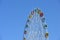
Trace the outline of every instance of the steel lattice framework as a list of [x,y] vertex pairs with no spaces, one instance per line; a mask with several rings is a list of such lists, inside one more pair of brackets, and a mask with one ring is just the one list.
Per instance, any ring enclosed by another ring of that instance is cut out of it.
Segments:
[[48,29],[45,19],[43,12],[37,8],[32,11],[31,12],[27,20],[26,25],[24,31],[24,36],[23,40],[48,40],[48,30],[46,29]]

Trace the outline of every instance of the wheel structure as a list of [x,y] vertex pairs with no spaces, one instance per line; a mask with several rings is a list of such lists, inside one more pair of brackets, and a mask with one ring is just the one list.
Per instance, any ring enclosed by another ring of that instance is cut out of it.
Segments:
[[23,40],[48,40],[48,34],[49,36],[48,31],[47,29],[48,29],[45,19],[43,12],[39,9],[37,8],[31,11],[26,23],[24,30],[24,33]]

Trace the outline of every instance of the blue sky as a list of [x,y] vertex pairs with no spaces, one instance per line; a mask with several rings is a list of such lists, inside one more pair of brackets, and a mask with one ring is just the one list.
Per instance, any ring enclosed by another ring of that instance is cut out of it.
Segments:
[[60,0],[0,0],[0,40],[23,40],[23,33],[26,21],[30,11],[34,9],[35,8],[40,8],[43,12],[46,18],[46,21],[48,25],[49,36],[49,40],[60,40]]

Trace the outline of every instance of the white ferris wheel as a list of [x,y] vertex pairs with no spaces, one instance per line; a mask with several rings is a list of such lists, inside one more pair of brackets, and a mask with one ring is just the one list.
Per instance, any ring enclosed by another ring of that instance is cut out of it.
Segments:
[[37,9],[32,10],[27,20],[26,25],[24,31],[24,35],[23,40],[48,40],[48,30],[46,29],[48,29],[45,18],[43,13],[40,9],[36,8]]

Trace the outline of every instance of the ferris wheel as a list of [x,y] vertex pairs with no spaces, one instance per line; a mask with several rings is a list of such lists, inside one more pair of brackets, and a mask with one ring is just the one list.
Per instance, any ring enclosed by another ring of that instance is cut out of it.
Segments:
[[43,12],[37,8],[33,10],[32,10],[27,20],[24,31],[24,36],[23,40],[48,40],[48,30],[46,29],[48,29],[45,19]]

